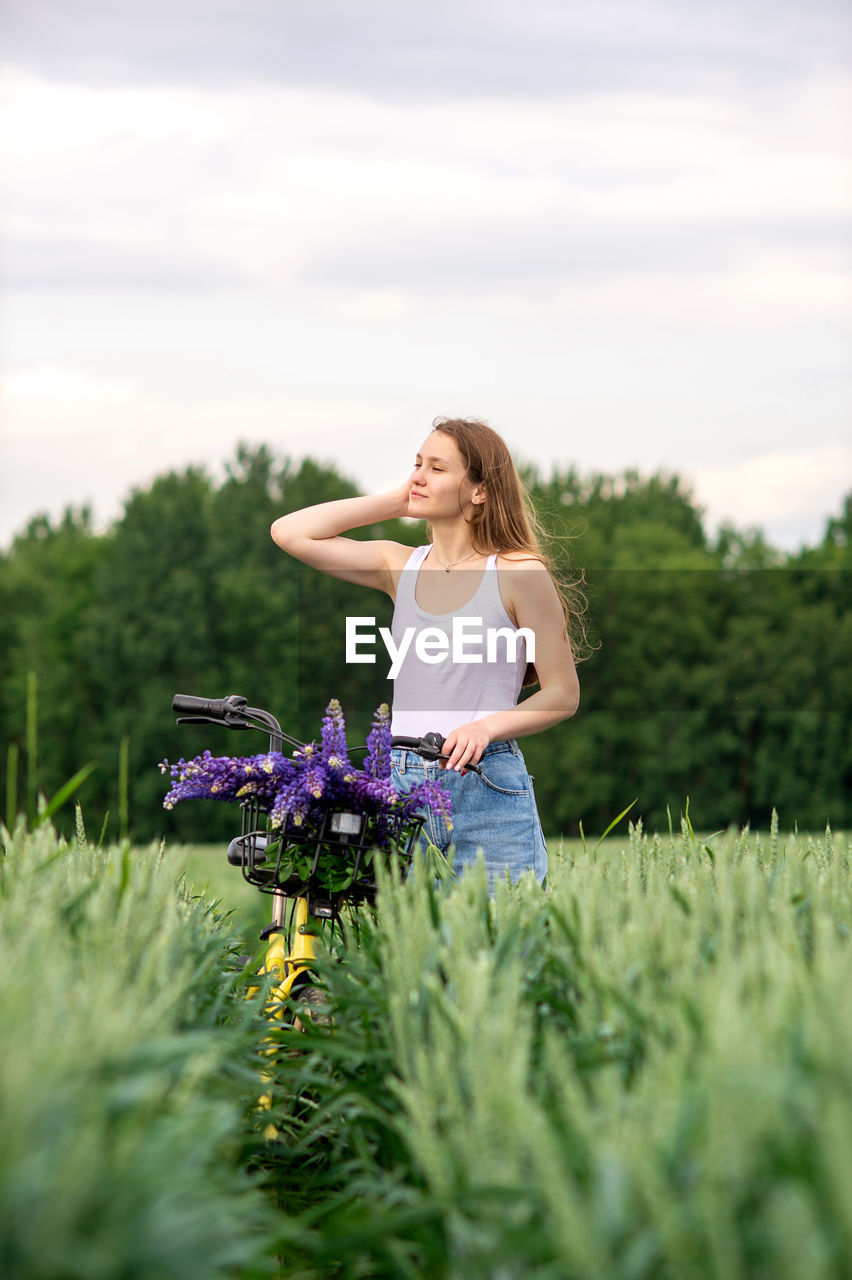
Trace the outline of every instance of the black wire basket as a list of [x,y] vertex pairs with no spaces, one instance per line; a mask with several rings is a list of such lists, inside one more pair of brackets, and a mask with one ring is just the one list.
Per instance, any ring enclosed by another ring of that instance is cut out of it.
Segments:
[[266,893],[280,892],[290,897],[308,895],[310,915],[334,918],[344,903],[374,902],[376,893],[375,862],[394,863],[403,879],[410,868],[415,844],[424,822],[423,816],[376,816],[337,806],[326,809],[321,826],[303,835],[283,834],[270,829],[268,817],[254,797],[242,802],[241,834],[228,847],[228,861],[239,866],[246,881]]

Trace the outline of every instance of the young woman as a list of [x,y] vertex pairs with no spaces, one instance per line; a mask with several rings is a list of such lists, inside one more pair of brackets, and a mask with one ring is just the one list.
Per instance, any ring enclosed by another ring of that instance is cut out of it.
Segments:
[[[439,418],[417,455],[413,472],[395,491],[325,503],[283,516],[272,525],[273,541],[295,558],[333,576],[384,591],[395,601],[392,635],[399,666],[394,688],[392,732],[412,737],[436,730],[445,736],[444,778],[454,803],[451,835],[434,815],[427,816],[427,834],[445,852],[451,840],[457,873],[483,853],[490,886],[508,871],[513,881],[529,869],[542,881],[547,870],[547,854],[530,777],[515,739],[539,732],[576,713],[580,688],[568,635],[570,588],[558,587],[537,538],[535,520],[514,463],[502,438],[482,422]],[[350,530],[406,515],[427,521],[431,540],[417,549],[389,540],[358,541],[341,536]],[[412,752],[395,751],[392,778],[398,790],[406,792],[432,767]],[[538,690],[519,704],[517,698],[524,683],[538,683]],[[481,775],[464,769],[479,764]]]

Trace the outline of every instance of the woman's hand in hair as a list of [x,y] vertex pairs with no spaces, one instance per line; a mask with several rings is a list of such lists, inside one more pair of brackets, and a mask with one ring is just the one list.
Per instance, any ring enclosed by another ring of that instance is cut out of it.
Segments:
[[391,518],[399,518],[409,514],[410,496],[413,478],[413,472],[397,489],[393,490],[387,495],[389,503],[394,506],[393,514]]
[[464,765],[478,763],[491,738],[485,726],[484,720],[469,723],[454,730],[445,739],[443,751],[449,758],[440,762],[442,767],[464,772]]

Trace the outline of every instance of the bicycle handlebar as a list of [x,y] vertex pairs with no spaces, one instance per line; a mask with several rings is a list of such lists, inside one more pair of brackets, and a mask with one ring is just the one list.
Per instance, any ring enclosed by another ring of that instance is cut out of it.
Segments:
[[271,713],[260,708],[249,707],[245,698],[239,695],[229,695],[222,699],[207,699],[187,694],[174,694],[171,708],[179,714],[178,723],[220,723],[231,729],[263,728],[270,734],[270,750],[281,751],[285,740],[296,748],[303,747],[303,743],[284,734],[278,721]]
[[[179,693],[173,696],[172,709],[179,714],[178,724],[220,723],[231,729],[265,728],[270,734],[270,748],[281,751],[284,740],[298,749],[305,744],[283,733],[278,720],[264,709],[248,707],[246,698],[239,695],[230,695],[220,699],[210,699]],[[444,738],[439,732],[429,732],[421,738],[394,735],[391,740],[391,746],[412,750],[428,763],[450,758],[443,753]],[[479,766],[468,763],[464,768],[478,774],[482,773]]]
[[421,755],[424,760],[433,761],[440,757],[444,741],[443,735],[432,731],[421,738],[402,736],[394,736],[391,740],[392,747],[410,749]]
[[[443,753],[444,738],[439,732],[429,732],[421,738],[401,736],[394,736],[391,741],[392,747],[414,750],[424,761],[433,762],[442,759],[446,760],[450,757]],[[481,776],[481,768],[477,765],[469,763],[464,766],[465,771],[469,770]]]
[[181,694],[175,694],[171,706],[176,713],[198,716],[212,720],[226,720],[230,716],[239,716],[247,706],[247,699],[234,694],[222,699],[207,699],[191,695]]

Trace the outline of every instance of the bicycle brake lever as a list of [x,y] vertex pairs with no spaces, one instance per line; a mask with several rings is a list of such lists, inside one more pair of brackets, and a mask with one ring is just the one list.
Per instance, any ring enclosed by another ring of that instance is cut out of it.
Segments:
[[248,724],[228,721],[223,721],[217,718],[205,716],[183,716],[177,718],[176,722],[178,725],[189,724],[206,724],[208,723],[220,725],[226,723],[229,728],[240,729],[246,729],[250,727]]
[[[468,763],[463,766],[462,772],[470,771],[482,777],[482,771],[479,765],[477,765],[470,763]],[[445,754],[441,754],[437,759],[447,760],[451,757]]]
[[418,752],[424,761],[431,762],[437,761],[441,757],[441,750],[443,746],[444,739],[442,735],[434,731],[426,734],[421,741],[421,746]]
[[[422,758],[427,761],[447,760],[451,758],[440,750],[444,744],[444,739],[442,735],[436,732],[428,732],[422,740],[424,744],[428,744],[431,748],[428,752],[424,750],[420,751]],[[464,770],[469,770],[481,776],[481,770],[478,765],[468,764],[464,766]]]

